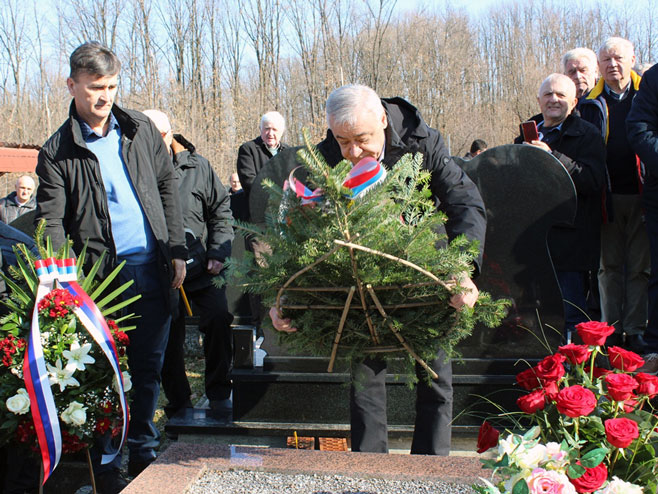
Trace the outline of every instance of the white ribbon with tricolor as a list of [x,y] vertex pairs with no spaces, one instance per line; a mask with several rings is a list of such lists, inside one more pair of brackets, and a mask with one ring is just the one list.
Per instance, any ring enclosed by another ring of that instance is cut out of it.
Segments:
[[129,413],[117,351],[110,329],[97,306],[77,282],[77,271],[75,259],[58,259],[51,258],[44,260],[36,260],[35,266],[39,281],[32,319],[32,323],[24,366],[24,378],[31,405],[32,416],[42,456],[45,483],[56,467],[61,457],[62,440],[56,406],[50,385],[42,348],[38,314],[38,303],[54,289],[55,282],[74,296],[78,296],[83,303],[74,312],[92,337],[100,347],[110,363],[118,383],[120,400],[123,416],[121,442],[116,450],[108,454],[103,454],[101,462],[105,464],[113,460],[120,450],[127,436],[128,429]]
[[[351,199],[355,199],[361,196],[376,185],[384,181],[387,175],[385,167],[378,161],[371,157],[366,157],[359,161],[350,171],[342,184],[345,188],[349,189],[350,193],[347,197]],[[288,179],[284,185],[284,190],[290,188],[301,201],[301,205],[306,205],[321,201],[323,196],[322,190],[318,188],[312,191],[302,183],[294,177],[294,172],[301,167],[297,167],[291,171]]]

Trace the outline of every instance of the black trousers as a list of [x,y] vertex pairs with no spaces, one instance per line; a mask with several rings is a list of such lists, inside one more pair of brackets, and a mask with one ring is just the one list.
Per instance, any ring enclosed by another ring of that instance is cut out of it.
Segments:
[[[427,364],[438,374],[438,379],[428,384],[426,371],[416,363],[416,373],[419,380],[417,385],[416,416],[411,454],[448,455],[450,451],[453,396],[452,379],[452,366],[450,361],[446,360],[444,351],[439,351],[436,358]],[[350,402],[352,451],[388,453],[387,404],[385,383],[386,373],[386,361],[378,359],[368,359],[362,363],[353,365]]]
[[[228,310],[225,289],[211,285],[196,289],[186,289],[186,294],[193,307],[193,313],[201,318],[199,328],[203,335],[203,347],[205,359],[205,391],[208,400],[222,400],[230,397],[231,387],[229,375],[232,363],[232,350],[231,325],[233,317]],[[179,315],[172,323],[162,371],[162,386],[169,403],[165,408],[166,415],[172,415],[180,408],[191,405],[190,401],[191,391],[185,370],[184,350],[185,336],[185,319],[186,311],[181,297]]]

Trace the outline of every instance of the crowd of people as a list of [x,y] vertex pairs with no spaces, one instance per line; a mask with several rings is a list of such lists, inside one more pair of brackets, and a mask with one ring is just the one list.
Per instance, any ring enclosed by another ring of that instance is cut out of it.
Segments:
[[[209,163],[183,135],[174,132],[166,114],[158,110],[130,111],[115,104],[121,63],[112,51],[94,41],[79,46],[71,55],[67,86],[72,99],[69,117],[43,146],[37,163],[38,189],[31,177],[20,177],[14,192],[0,202],[0,220],[8,223],[24,212],[36,208],[36,220],[47,219],[46,233],[58,248],[69,237],[76,253],[87,243],[87,268],[107,250],[100,274],[107,273],[125,260],[119,281],[135,280],[123,297],[142,296],[129,310],[139,316],[127,351],[133,384],[128,442],[128,475],[136,476],[156,458],[160,435],[153,422],[161,382],[168,401],[166,412],[170,416],[192,405],[183,352],[187,307],[179,295],[183,289],[200,319],[205,358],[205,391],[211,409],[223,410],[231,408],[231,315],[224,290],[212,283],[231,253],[234,220],[249,221],[249,198],[258,171],[283,159],[294,159],[295,150],[282,142],[286,122],[279,112],[267,112],[260,120],[260,135],[240,147],[235,171],[224,186]],[[549,245],[565,304],[565,340],[569,340],[577,323],[594,317],[615,324],[614,343],[647,356],[647,371],[658,371],[658,108],[658,66],[647,70],[643,79],[634,69],[633,45],[626,39],[608,38],[596,53],[583,47],[567,52],[562,59],[563,74],[550,74],[538,88],[539,113],[529,119],[535,123],[538,135],[529,139],[522,134],[514,142],[543,149],[560,161],[574,182],[578,203],[574,224],[557,226],[549,233]],[[381,98],[369,87],[352,84],[333,90],[326,103],[328,132],[317,148],[331,166],[346,158],[354,164],[369,156],[391,168],[406,151],[422,152],[425,166],[432,174],[431,191],[448,220],[445,227],[450,239],[462,233],[483,247],[486,224],[485,208],[478,189],[450,155],[439,132],[426,124],[418,110],[403,98]],[[385,363],[377,358],[353,366],[350,411],[353,451],[387,452]],[[447,455],[450,450],[450,423],[452,416],[452,369],[441,352],[430,365],[439,377],[428,383],[420,366],[412,453]],[[99,493],[118,493],[128,484],[120,469],[121,457],[105,465],[99,461],[110,437],[93,447],[93,460]],[[474,280],[481,270],[482,251],[471,273],[460,273],[454,280],[465,289],[451,299],[452,307],[473,306],[479,293]],[[272,309],[268,312],[277,331],[296,332],[294,322]],[[475,159],[488,145],[478,138],[464,159]],[[264,247],[254,238],[247,238],[247,248],[257,253]],[[261,313],[258,300],[252,301],[252,313]]]

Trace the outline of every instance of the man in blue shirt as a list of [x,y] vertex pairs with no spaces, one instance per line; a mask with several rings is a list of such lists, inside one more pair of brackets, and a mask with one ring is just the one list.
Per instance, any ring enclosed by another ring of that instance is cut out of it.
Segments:
[[[99,43],[91,42],[79,46],[70,57],[71,72],[66,84],[73,98],[69,118],[46,143],[40,152],[36,171],[40,179],[37,195],[38,208],[37,219],[47,219],[46,231],[56,248],[62,245],[68,235],[77,254],[87,242],[87,268],[99,258],[103,251],[108,251],[100,270],[101,277],[122,261],[127,261],[120,274],[121,282],[131,280],[135,282],[124,294],[125,298],[141,293],[142,298],[130,306],[130,311],[137,313],[136,329],[130,332],[128,359],[134,389],[130,406],[128,446],[130,452],[129,475],[136,475],[155,459],[160,436],[153,423],[160,385],[160,373],[168,337],[175,294],[172,290],[180,287],[184,279],[187,254],[180,206],[173,167],[159,132],[148,118],[141,113],[122,109],[115,104],[120,63],[115,54]],[[119,456],[112,463],[94,466],[100,491],[104,494],[119,492],[128,484],[120,475]]]

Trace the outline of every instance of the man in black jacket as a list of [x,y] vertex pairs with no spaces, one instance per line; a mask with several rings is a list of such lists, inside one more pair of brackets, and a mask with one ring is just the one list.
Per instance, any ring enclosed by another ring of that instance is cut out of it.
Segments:
[[[47,219],[46,232],[57,249],[69,237],[77,254],[87,242],[87,268],[107,250],[99,275],[104,276],[124,259],[126,263],[119,276],[121,282],[135,281],[122,295],[127,298],[141,293],[141,298],[128,308],[140,316],[131,332],[127,356],[134,389],[131,396],[128,446],[130,453],[129,474],[136,475],[155,459],[160,435],[153,422],[160,386],[160,373],[171,322],[172,290],[179,288],[185,276],[186,246],[173,167],[159,132],[149,119],[141,113],[122,109],[115,105],[120,62],[113,52],[94,41],[80,46],[70,55],[71,72],[66,84],[73,98],[68,119],[45,144],[39,154],[36,172],[40,179],[37,195],[37,219]],[[122,491],[127,482],[120,476],[120,455],[109,464],[94,466],[101,492],[105,494]]]
[[285,131],[285,121],[282,115],[276,111],[271,111],[262,116],[260,122],[260,136],[250,141],[244,143],[239,147],[237,162],[237,171],[240,182],[248,200],[252,185],[256,176],[263,166],[274,156],[279,152],[288,146],[281,141],[283,135]]
[[648,346],[647,350],[653,354],[650,360],[650,367],[644,370],[652,372],[658,371],[658,327],[658,65],[655,65],[644,73],[638,92],[634,100],[626,122],[629,142],[641,160],[644,165],[644,186],[642,192],[642,203],[650,247],[651,261],[651,271],[648,290],[649,308],[648,323],[644,338]]
[[[230,406],[231,383],[228,375],[232,361],[231,323],[233,318],[228,309],[225,288],[216,288],[211,278],[220,274],[226,258],[230,256],[233,236],[229,195],[227,190],[215,173],[207,159],[197,153],[194,146],[180,134],[173,134],[167,115],[157,110],[145,110],[145,114],[155,123],[172,155],[176,174],[188,249],[190,257],[187,261],[187,271],[184,288],[188,298],[194,305],[195,315],[200,316],[199,328],[204,336],[203,343],[205,359],[205,391],[212,410]],[[173,320],[162,371],[162,386],[169,403],[164,409],[170,417],[182,408],[192,406],[190,399],[191,391],[185,370],[184,353],[186,310],[181,300],[178,317]]]
[[647,292],[650,269],[650,246],[645,226],[642,202],[642,166],[627,137],[625,124],[634,98],[639,88],[641,78],[632,68],[635,62],[634,47],[630,41],[622,38],[612,37],[606,40],[598,50],[598,61],[601,77],[594,88],[578,102],[578,109],[583,119],[595,125],[604,137],[606,144],[606,164],[609,180],[610,193],[606,193],[605,214],[606,219],[601,228],[601,256],[599,274],[599,283],[602,319],[615,326],[616,332],[608,338],[607,343],[621,345],[637,353],[645,353],[647,349],[643,336],[646,326],[648,310]]
[[[575,85],[569,77],[555,73],[548,76],[540,86],[537,99],[542,113],[533,117],[540,134],[540,139],[526,143],[544,149],[558,159],[571,176],[577,195],[577,210],[573,225],[558,225],[550,231],[548,239],[549,247],[564,302],[565,322],[565,336],[568,341],[577,323],[588,320],[586,297],[588,289],[589,271],[598,269],[600,250],[601,196],[605,181],[605,144],[597,128],[573,113],[577,102]],[[519,143],[524,141],[522,134],[514,142]]]
[[[480,255],[474,270],[479,272],[486,228],[486,218],[484,206],[477,188],[450,156],[439,132],[426,124],[417,109],[402,98],[381,99],[371,88],[359,85],[348,85],[334,90],[327,100],[327,120],[329,128],[326,138],[317,147],[331,167],[345,158],[355,164],[365,157],[373,157],[391,168],[406,153],[421,152],[424,157],[423,166],[432,172],[430,188],[439,209],[445,212],[448,218],[445,226],[449,239],[464,233],[469,239],[479,241]],[[441,350],[435,360],[429,363],[439,377],[427,385],[427,375],[418,364],[416,368],[418,378],[415,428],[411,450],[412,454],[448,455],[450,450],[452,409],[452,366]],[[386,374],[385,360],[368,359],[352,368],[353,382],[351,393],[351,438],[353,451],[388,452],[385,378]],[[477,299],[478,289],[465,272],[457,280],[466,290],[452,298],[450,304],[457,309],[465,305],[472,307]],[[296,332],[290,320],[279,318],[274,308],[269,311],[274,326],[278,331]]]

